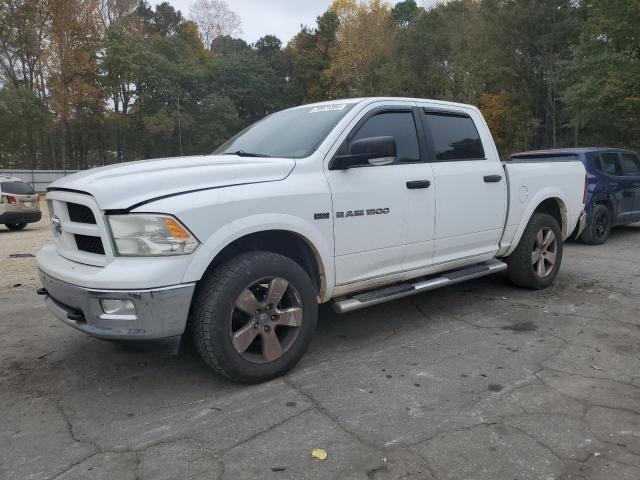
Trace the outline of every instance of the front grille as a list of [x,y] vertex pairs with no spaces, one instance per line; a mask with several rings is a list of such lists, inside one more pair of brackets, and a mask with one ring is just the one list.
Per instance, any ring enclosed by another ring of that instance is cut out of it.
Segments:
[[105,250],[101,238],[92,236],[76,234],[74,236],[76,244],[78,250],[90,253],[101,255],[105,255]]
[[75,203],[67,203],[69,218],[72,222],[90,224],[95,224],[97,223],[94,215],[91,209],[87,206]]
[[99,267],[105,267],[112,261],[113,257],[109,235],[100,210],[94,199],[87,195],[68,192],[50,191],[47,195],[47,199],[53,231],[53,239],[57,252],[63,257],[71,261]]

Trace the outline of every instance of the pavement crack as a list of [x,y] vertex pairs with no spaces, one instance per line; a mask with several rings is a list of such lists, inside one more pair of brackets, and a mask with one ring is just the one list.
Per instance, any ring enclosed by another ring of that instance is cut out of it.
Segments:
[[100,451],[95,451],[89,455],[69,465],[67,468],[51,477],[47,477],[47,480],[54,480],[60,477],[65,474],[71,470],[75,467],[92,458],[104,452]]
[[409,449],[423,461],[429,472],[433,480],[438,480],[439,477],[436,474],[428,459],[423,455],[419,452],[414,449],[410,448]]
[[302,410],[297,413],[269,426],[269,427],[246,438],[240,441],[225,449],[220,451],[221,455],[237,447],[247,443],[259,437],[264,434],[268,433],[275,429],[300,416],[314,409],[313,405],[309,407]]
[[368,440],[364,439],[355,432],[345,427],[336,416],[332,414],[317,400],[310,394],[306,392],[292,381],[289,377],[285,377],[284,380],[289,386],[301,395],[309,400],[317,411],[326,417],[343,431],[363,445],[373,449],[379,452],[383,451],[381,447]]
[[66,428],[70,437],[74,442],[87,444],[92,446],[95,449],[100,452],[102,449],[98,444],[92,441],[79,439],[75,433],[73,425],[69,416],[67,412],[63,406],[62,407],[61,399],[57,398],[52,398],[53,402],[63,419],[66,425]]
[[572,460],[564,457],[556,452],[553,448],[541,441],[533,435],[521,428],[510,424],[508,425],[502,425],[506,428],[509,428],[517,431],[534,441],[537,444],[546,450],[554,456],[559,460],[563,462]]

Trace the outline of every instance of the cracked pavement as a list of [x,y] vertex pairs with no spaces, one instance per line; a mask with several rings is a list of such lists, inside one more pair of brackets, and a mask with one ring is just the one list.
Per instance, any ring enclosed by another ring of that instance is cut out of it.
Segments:
[[[53,319],[33,290],[21,288],[0,290],[0,406],[0,478],[5,479],[377,479],[595,479],[638,480],[640,473],[640,224],[614,230],[607,246],[593,247],[569,242],[557,284],[543,292],[520,290],[498,275],[340,316],[321,306],[317,338],[299,365],[288,376],[257,386],[234,385],[212,374],[189,347],[172,357],[129,350],[82,335]],[[313,448],[325,449],[329,456],[324,462],[311,457]]]

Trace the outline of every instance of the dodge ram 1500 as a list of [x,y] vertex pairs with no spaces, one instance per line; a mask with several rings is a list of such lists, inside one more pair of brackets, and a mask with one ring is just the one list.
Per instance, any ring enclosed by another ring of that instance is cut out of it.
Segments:
[[538,290],[552,285],[560,267],[565,239],[584,224],[585,167],[579,162],[501,162],[488,127],[477,107],[431,100],[395,98],[369,98],[333,101],[297,107],[269,115],[233,137],[211,155],[132,162],[93,169],[58,180],[48,188],[47,198],[54,238],[37,256],[46,304],[59,319],[82,332],[110,341],[165,341],[177,348],[182,337],[189,333],[206,364],[236,382],[260,382],[282,374],[294,366],[306,350],[316,327],[319,303],[332,302],[335,310],[342,313],[505,270],[515,285]]

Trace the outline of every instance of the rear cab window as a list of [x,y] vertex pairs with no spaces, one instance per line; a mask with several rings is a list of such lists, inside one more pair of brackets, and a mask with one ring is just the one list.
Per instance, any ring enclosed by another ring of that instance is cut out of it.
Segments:
[[25,195],[31,195],[36,194],[32,187],[28,184],[23,182],[15,182],[0,182],[0,192],[4,194]]
[[436,112],[425,110],[424,115],[426,122],[426,134],[433,146],[436,161],[451,161],[482,160],[486,159],[484,148],[478,131],[471,117],[462,113]]

